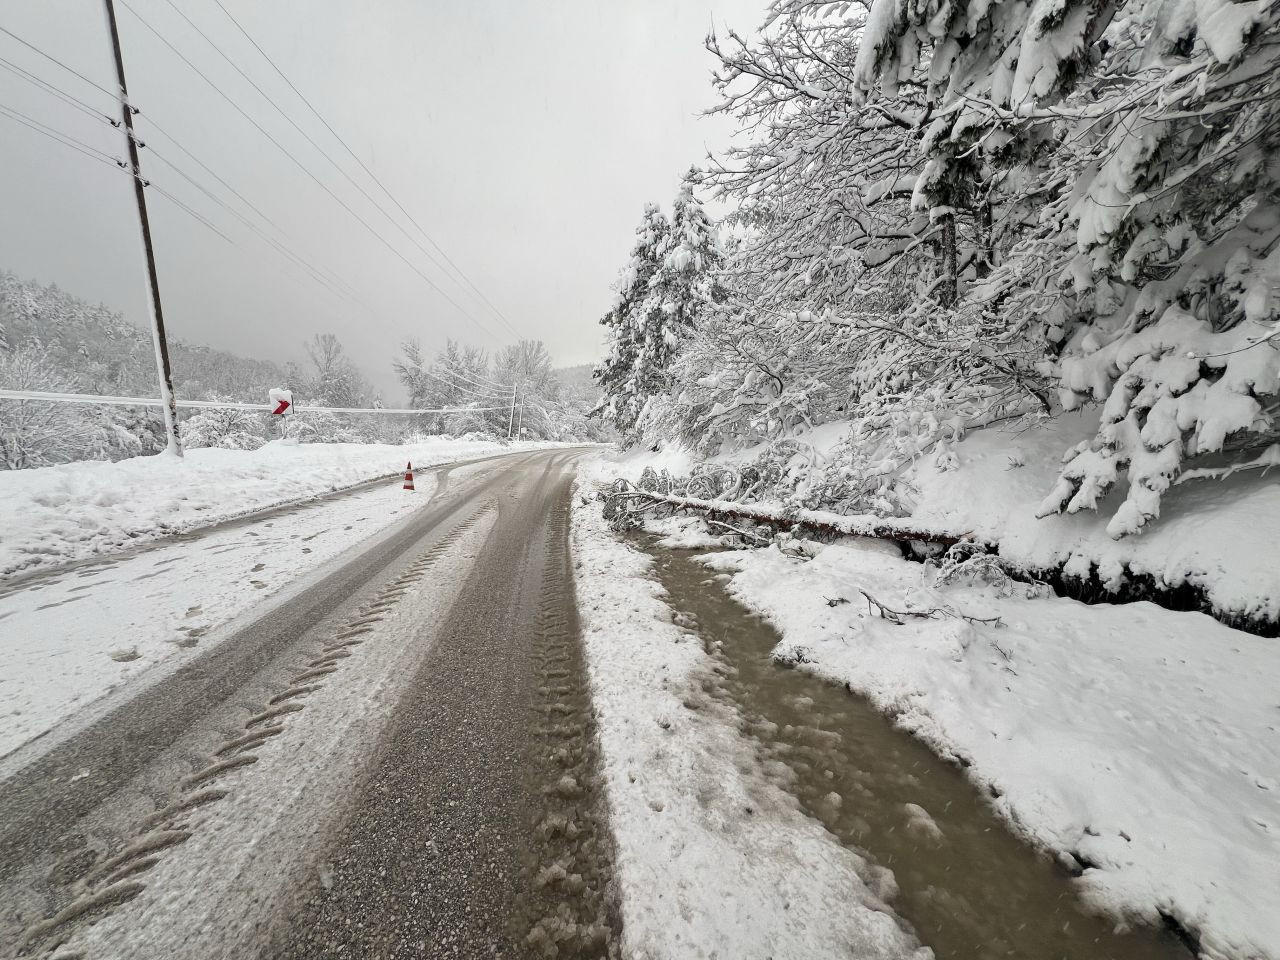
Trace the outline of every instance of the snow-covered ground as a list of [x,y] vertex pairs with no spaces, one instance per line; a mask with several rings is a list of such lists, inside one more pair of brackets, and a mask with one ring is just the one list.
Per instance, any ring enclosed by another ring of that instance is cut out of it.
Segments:
[[[112,700],[102,699],[143,679],[174,670],[271,604],[283,602],[331,560],[429,504],[435,479],[427,472],[416,475],[416,492],[403,491],[398,477],[368,489],[309,503],[256,522],[235,523],[139,551],[119,552],[64,571],[54,571],[6,590],[0,580],[0,651],[5,665],[0,677],[0,758],[50,731],[73,713],[94,714]],[[185,465],[153,459],[147,465],[169,473],[197,472],[202,478],[200,500],[213,511],[252,502],[266,502],[268,466],[250,468],[241,461],[263,451],[228,458],[228,470],[220,474],[211,467],[222,459],[195,456]],[[329,456],[328,476],[356,479],[377,470],[388,454],[403,458],[400,447],[361,449],[349,446],[336,454],[304,447],[267,454],[266,463],[321,463]],[[93,468],[116,475],[139,468],[118,464],[88,464],[70,473],[102,488],[124,490],[92,478]],[[137,518],[145,513],[136,489],[122,505],[122,515]],[[30,518],[30,528],[51,527],[42,512]],[[454,456],[473,454],[472,445],[461,445]],[[249,493],[238,497],[235,485],[242,481]],[[26,472],[53,475],[66,467]],[[454,476],[479,468],[459,467]],[[447,457],[442,443],[436,459]],[[233,451],[192,451],[225,455]]]
[[[1172,612],[1148,603],[1090,606],[1066,599],[1003,595],[991,585],[934,586],[931,573],[882,541],[851,541],[821,547],[808,562],[771,548],[717,553],[707,563],[733,575],[728,587],[743,603],[770,618],[784,637],[776,655],[860,693],[941,754],[965,759],[971,777],[1000,791],[995,804],[1012,826],[1037,844],[1092,865],[1081,881],[1091,897],[1113,911],[1157,923],[1165,913],[1201,935],[1207,957],[1280,958],[1280,643],[1231,629],[1203,614]],[[1165,498],[1162,518],[1146,533],[1116,542],[1104,533],[1107,511],[1035,520],[1033,513],[1052,483],[1060,453],[1095,427],[1089,416],[1067,415],[1039,428],[977,430],[952,448],[945,470],[932,456],[919,459],[908,474],[919,495],[914,517],[1001,542],[1001,556],[1037,568],[1068,562],[1080,573],[1101,562],[1104,578],[1122,563],[1170,583],[1195,582],[1224,610],[1273,616],[1280,612],[1280,485],[1255,473],[1178,485]],[[686,474],[692,462],[680,450],[592,460],[591,478],[636,477],[646,465]],[[700,521],[677,517],[652,524],[668,547],[699,547],[716,543]],[[907,617],[901,626],[875,616],[861,589],[895,610],[946,610],[929,619]],[[1001,627],[970,622],[954,614],[1001,619]],[[829,425],[814,446],[832,447],[835,434]]]
[[512,444],[430,437],[422,442],[402,445],[366,444],[312,444],[275,441],[253,451],[206,448],[189,450],[183,460],[166,456],[133,458],[116,462],[84,461],[37,469],[0,472],[0,577],[109,552],[150,539],[199,528],[270,507],[300,501],[404,470],[407,460],[420,467],[523,449],[536,449],[563,445],[535,441]]
[[811,960],[818,957],[927,958],[933,955],[903,932],[882,900],[891,887],[872,890],[864,876],[892,885],[887,873],[865,863],[799,810],[794,800],[760,773],[752,746],[740,737],[732,717],[701,695],[696,679],[711,666],[696,637],[674,623],[659,586],[648,577],[650,561],[610,535],[596,503],[575,498],[573,541],[576,587],[602,747],[605,784],[616,842],[626,955],[634,960],[680,960],[697,957],[731,960]]
[[[1171,612],[1147,603],[1088,606],[1068,599],[1004,596],[993,586],[933,586],[926,567],[902,559],[893,546],[875,540],[820,546],[808,562],[769,548],[708,555],[709,566],[733,573],[728,587],[741,601],[768,617],[785,637],[776,654],[857,691],[944,756],[963,757],[973,778],[998,789],[997,807],[1012,825],[1039,845],[1092,864],[1081,880],[1089,895],[1115,912],[1157,923],[1165,912],[1202,936],[1205,955],[1214,958],[1280,958],[1280,747],[1280,644],[1226,627],[1203,614]],[[905,616],[902,626],[876,616],[860,589],[895,611],[943,609],[928,620]],[[973,623],[959,617],[1001,618],[1002,626]]]
[[1064,451],[1097,432],[1097,412],[1063,414],[1041,425],[994,426],[973,432],[950,449],[955,464],[943,470],[936,457],[925,456],[915,465],[910,480],[920,493],[912,517],[944,527],[959,526],[978,538],[1000,544],[1000,555],[1031,568],[1048,569],[1065,563],[1067,572],[1087,577],[1093,565],[1104,582],[1120,576],[1124,567],[1172,586],[1186,582],[1202,588],[1217,610],[1249,617],[1280,618],[1280,482],[1256,470],[1222,479],[1190,480],[1173,486],[1162,500],[1161,516],[1142,533],[1115,541],[1106,532],[1107,521],[1127,492],[1122,484],[1101,502],[1099,510],[1036,519],[1036,511],[1054,484]]

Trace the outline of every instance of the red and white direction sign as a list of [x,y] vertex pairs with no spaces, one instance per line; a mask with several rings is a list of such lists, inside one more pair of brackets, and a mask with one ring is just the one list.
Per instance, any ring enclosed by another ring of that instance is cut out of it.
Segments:
[[276,416],[289,416],[293,414],[292,396],[291,391],[278,388],[269,389],[269,402],[275,405],[272,414]]

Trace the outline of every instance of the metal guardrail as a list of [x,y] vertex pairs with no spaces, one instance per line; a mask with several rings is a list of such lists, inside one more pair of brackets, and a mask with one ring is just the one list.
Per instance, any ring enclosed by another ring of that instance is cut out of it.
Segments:
[[[0,400],[33,401],[103,405],[162,407],[164,402],[157,398],[121,397],[115,396],[0,389]],[[431,409],[421,408],[387,408],[381,407],[342,408],[295,405],[295,410],[347,414],[432,414],[481,412],[507,410],[508,406],[446,408]],[[275,404],[258,404],[230,401],[177,400],[176,404],[178,408],[199,409],[232,409],[255,410],[271,412],[275,409]]]

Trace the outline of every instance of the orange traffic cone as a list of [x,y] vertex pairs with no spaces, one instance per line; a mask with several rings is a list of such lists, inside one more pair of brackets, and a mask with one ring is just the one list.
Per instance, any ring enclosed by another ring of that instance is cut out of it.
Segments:
[[413,491],[415,490],[411,462],[407,462],[403,488],[404,490]]

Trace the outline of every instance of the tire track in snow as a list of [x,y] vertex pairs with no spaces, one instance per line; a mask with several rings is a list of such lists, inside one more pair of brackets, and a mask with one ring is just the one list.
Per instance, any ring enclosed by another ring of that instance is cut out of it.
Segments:
[[546,533],[546,553],[533,655],[535,666],[535,768],[540,775],[539,804],[531,834],[535,869],[528,897],[532,921],[525,943],[545,958],[617,957],[619,948],[620,922],[612,871],[613,846],[603,794],[597,736],[573,594],[568,541],[569,501],[561,496],[554,507]]
[[[466,567],[456,555],[462,540],[477,548],[491,526],[495,512],[492,502],[486,502],[434,543],[320,643],[264,703],[252,705],[250,718],[207,757],[207,763],[182,780],[174,799],[139,823],[134,838],[96,867],[87,847],[72,851],[60,861],[84,863],[89,869],[67,883],[60,908],[25,930],[18,944],[18,956],[54,957],[63,960],[94,955],[113,956],[110,952],[87,951],[71,943],[89,924],[99,922],[148,890],[147,876],[165,861],[165,853],[188,842],[218,814],[217,806],[236,789],[251,786],[252,768],[263,756],[262,749],[286,733],[319,692],[342,681],[343,664],[373,639],[386,644],[399,638],[383,627],[404,599],[432,591],[414,589],[447,556]],[[435,597],[437,609],[447,607],[447,597]],[[145,955],[174,956],[166,950]],[[244,891],[246,896],[256,897],[261,891]],[[112,939],[94,936],[91,927],[89,940]],[[445,592],[455,592],[456,581]],[[394,658],[385,669],[395,669]],[[426,654],[422,649],[414,660]]]

